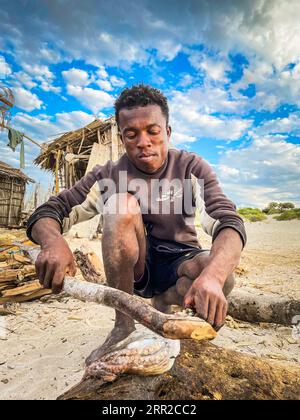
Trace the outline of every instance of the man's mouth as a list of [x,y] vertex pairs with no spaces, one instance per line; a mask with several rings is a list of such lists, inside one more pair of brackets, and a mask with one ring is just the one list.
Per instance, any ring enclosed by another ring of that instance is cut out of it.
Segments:
[[147,154],[143,153],[143,154],[138,155],[138,159],[143,161],[147,161],[146,162],[151,160],[157,155],[155,154]]

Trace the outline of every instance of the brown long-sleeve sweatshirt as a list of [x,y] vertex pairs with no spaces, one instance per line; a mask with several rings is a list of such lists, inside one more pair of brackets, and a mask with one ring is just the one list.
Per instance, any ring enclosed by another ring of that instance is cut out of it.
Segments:
[[195,154],[180,150],[170,149],[164,165],[155,174],[147,174],[137,169],[125,154],[116,162],[109,161],[103,166],[97,165],[70,189],[64,190],[57,196],[52,197],[32,214],[28,221],[27,234],[32,240],[31,231],[34,223],[41,218],[49,217],[58,221],[64,234],[75,224],[90,219],[97,214],[101,214],[108,199],[112,194],[126,192],[135,195],[140,205],[143,221],[151,235],[164,240],[173,240],[195,246],[199,246],[194,224],[195,208],[199,209],[201,222],[204,231],[215,239],[220,231],[225,228],[232,228],[240,234],[244,246],[246,242],[246,234],[243,221],[237,213],[235,205],[223,193],[216,176],[209,164],[202,158]]

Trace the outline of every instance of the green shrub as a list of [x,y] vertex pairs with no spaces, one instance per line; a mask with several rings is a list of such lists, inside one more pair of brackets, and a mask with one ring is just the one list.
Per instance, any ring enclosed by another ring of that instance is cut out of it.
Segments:
[[275,219],[279,221],[286,220],[300,219],[300,208],[296,208],[292,209],[283,211],[280,215],[275,217]]
[[252,208],[248,207],[246,208],[242,208],[238,209],[238,213],[246,220],[251,222],[255,222],[265,220],[267,217],[261,210],[257,208]]

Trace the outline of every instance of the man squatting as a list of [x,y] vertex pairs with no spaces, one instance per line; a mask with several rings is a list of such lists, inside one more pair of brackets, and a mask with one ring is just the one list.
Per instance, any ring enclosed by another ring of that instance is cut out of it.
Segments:
[[[62,234],[68,231],[75,224],[89,219],[102,212],[103,220],[102,252],[105,272],[108,285],[126,292],[148,298],[156,309],[167,312],[172,304],[193,308],[199,316],[218,329],[224,324],[227,311],[227,297],[234,285],[233,272],[240,259],[241,252],[246,242],[244,223],[237,213],[235,205],[225,196],[212,169],[206,161],[196,154],[169,148],[171,132],[167,99],[160,91],[142,83],[123,90],[115,103],[115,116],[126,153],[116,162],[109,161],[103,166],[97,165],[72,187],[51,198],[34,212],[28,222],[27,234],[29,238],[41,246],[41,251],[36,262],[36,269],[41,284],[56,293],[61,291],[65,274],[75,275],[75,264],[72,253]],[[170,205],[168,212],[150,211],[154,200],[149,198],[151,180],[168,181],[171,186],[173,180],[189,181],[193,204],[191,215],[184,209],[180,212],[174,212],[175,201],[183,201],[186,192],[182,189],[165,191],[155,202],[159,204],[168,200]],[[109,350],[110,346],[123,339],[135,329],[134,320],[116,310],[115,325],[105,342],[87,358],[88,365]],[[212,250],[203,250],[199,244],[194,224],[195,208],[199,209],[202,227],[206,233],[212,236]],[[130,189],[131,180],[143,180],[145,187],[138,192]],[[116,189],[109,194],[104,186],[106,180],[112,181]],[[120,189],[120,172],[127,175],[127,184]]]

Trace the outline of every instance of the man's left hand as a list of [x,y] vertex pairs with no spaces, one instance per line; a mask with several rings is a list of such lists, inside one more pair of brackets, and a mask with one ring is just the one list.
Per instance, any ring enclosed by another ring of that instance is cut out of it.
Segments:
[[221,328],[225,321],[228,305],[222,289],[221,283],[219,281],[207,274],[202,273],[193,283],[184,298],[184,306],[194,308],[199,317],[201,317],[217,329]]

